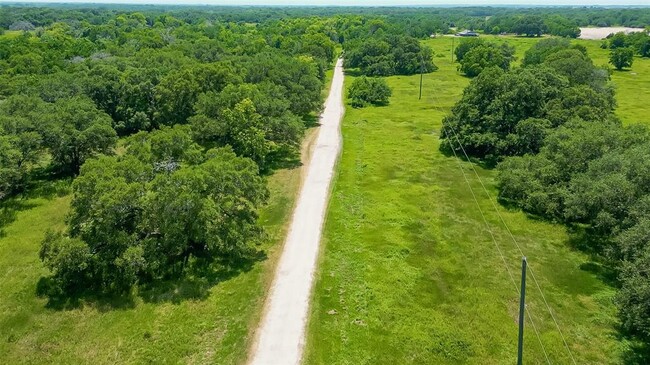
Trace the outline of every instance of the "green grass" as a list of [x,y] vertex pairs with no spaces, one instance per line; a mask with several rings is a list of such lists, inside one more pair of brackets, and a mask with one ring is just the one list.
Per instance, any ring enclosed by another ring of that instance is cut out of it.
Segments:
[[[589,55],[593,60],[596,66],[603,66],[611,69],[611,80],[617,91],[618,108],[615,114],[626,124],[642,123],[650,125],[650,119],[647,115],[648,105],[650,98],[650,59],[635,56],[634,63],[630,69],[619,71],[615,70],[609,62],[609,50],[600,48],[602,41],[588,40],[573,40],[572,42],[586,47]],[[526,50],[539,41],[539,38],[533,38],[506,36],[489,36],[481,36],[486,39],[499,42],[506,41],[516,48],[516,59],[514,66],[519,66]],[[452,38],[444,37],[425,42],[433,48],[437,55],[442,55],[444,60],[451,60],[451,54]],[[440,57],[435,57],[433,61],[437,64],[443,62]],[[460,39],[452,40],[456,46],[460,43]]]
[[64,218],[69,208],[70,196],[48,199],[39,198],[20,201],[22,208],[15,214],[15,220],[4,227],[4,235],[0,240],[0,359],[3,364],[72,364],[91,363],[95,364],[140,363],[238,364],[245,360],[253,331],[259,319],[265,295],[277,257],[278,244],[282,239],[300,179],[300,169],[280,171],[270,178],[271,201],[261,214],[261,220],[270,233],[269,242],[262,247],[269,255],[269,260],[255,265],[251,269],[217,284],[198,280],[200,285],[185,281],[131,301],[88,301],[70,309],[55,309],[47,306],[47,299],[36,296],[36,289],[39,278],[48,274],[38,258],[40,243],[47,229],[65,229]]
[[[625,124],[643,123],[650,126],[650,117],[648,114],[648,102],[650,99],[650,59],[635,56],[632,68],[620,71],[612,70],[612,82],[616,88],[618,107],[616,114]],[[599,48],[601,41],[576,40],[575,42],[586,46],[590,55],[594,61],[594,65],[613,67],[609,62],[609,50]]]
[[11,39],[15,38],[19,36],[23,33],[23,31],[11,30],[5,30],[3,34],[0,35],[0,38],[4,38]]
[[[450,58],[452,39],[446,37],[426,41],[441,56],[433,59],[441,70],[425,76],[423,99],[418,101],[419,76],[387,78],[394,92],[389,106],[360,109],[347,108],[343,124],[344,147],[331,199],[309,325],[306,364],[513,364],[516,359],[518,294],[491,239],[459,167],[463,167],[518,286],[521,258],[472,171],[472,165],[439,152],[439,136],[442,118],[459,98],[468,81],[458,73]],[[603,281],[604,270],[583,253],[571,248],[571,238],[563,226],[532,219],[519,211],[499,208],[529,261],[578,364],[597,364],[619,363],[631,344],[619,339],[614,301],[615,289]],[[528,283],[528,306],[550,360],[555,364],[571,364],[568,352],[533,282]],[[542,364],[547,363],[532,327],[527,318],[524,364]],[[495,171],[475,167],[491,193],[496,196]],[[621,76],[614,74],[614,81],[619,83],[619,96],[634,92],[632,85],[620,84]],[[535,40],[516,38],[519,55]],[[648,67],[648,60],[634,67]],[[345,77],[348,85],[354,77]]]

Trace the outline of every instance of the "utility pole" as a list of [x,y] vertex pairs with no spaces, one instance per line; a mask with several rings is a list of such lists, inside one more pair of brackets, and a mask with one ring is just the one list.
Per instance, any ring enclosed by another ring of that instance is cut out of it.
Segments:
[[452,42],[451,57],[451,61],[453,65],[454,59],[454,52],[455,40],[455,36],[452,36]]
[[523,365],[523,338],[524,334],[525,302],[526,275],[527,261],[525,255],[522,259],[522,265],[521,284],[520,297],[519,320],[519,326],[518,349],[518,356],[517,365]]
[[423,58],[421,54],[421,71],[419,95],[419,100],[421,100],[422,96],[423,78],[424,67]]

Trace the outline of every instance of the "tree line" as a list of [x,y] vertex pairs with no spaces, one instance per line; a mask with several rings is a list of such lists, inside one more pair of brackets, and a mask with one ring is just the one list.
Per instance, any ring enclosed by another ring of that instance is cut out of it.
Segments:
[[534,8],[516,7],[447,7],[443,8],[427,7],[396,7],[392,8],[346,7],[298,7],[282,8],[278,7],[178,6],[158,6],[154,8],[142,5],[112,4],[102,4],[101,10],[89,7],[85,4],[58,4],[45,7],[37,6],[28,6],[22,5],[1,5],[0,10],[0,29],[10,29],[17,26],[47,27],[56,22],[72,22],[89,23],[95,25],[103,24],[117,16],[137,12],[143,15],[149,25],[153,25],[162,14],[167,14],[188,24],[199,24],[205,21],[262,24],[270,21],[314,17],[338,19],[361,19],[372,18],[385,20],[399,28],[405,34],[418,38],[427,37],[433,33],[449,33],[453,27],[484,31],[488,33],[515,32],[522,24],[522,19],[529,19],[539,17],[543,18],[543,25],[550,34],[566,37],[574,37],[578,27],[591,26],[625,26],[642,28],[650,24],[650,9],[642,7],[635,9],[625,8],[589,7],[538,7]]
[[460,149],[456,136],[470,156],[498,168],[499,198],[502,202],[519,207],[529,213],[568,225],[579,239],[579,247],[596,255],[615,273],[620,289],[616,298],[622,327],[629,333],[650,344],[650,208],[650,184],[648,180],[650,132],[644,125],[624,126],[613,113],[616,105],[608,71],[594,66],[585,49],[564,39],[552,38],[540,41],[527,51],[520,68],[508,69],[488,67],[472,80],[460,100],[443,122],[442,149]]

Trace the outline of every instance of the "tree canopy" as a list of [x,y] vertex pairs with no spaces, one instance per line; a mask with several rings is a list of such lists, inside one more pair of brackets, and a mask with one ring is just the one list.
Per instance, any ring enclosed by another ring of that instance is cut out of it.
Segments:
[[413,37],[396,35],[385,35],[378,30],[373,37],[367,38],[356,38],[346,41],[345,46],[346,55],[345,60],[346,67],[359,68],[364,75],[372,76],[410,75],[422,72],[427,73],[435,71],[437,67],[433,64],[433,53],[430,48],[420,45],[419,41]]
[[208,261],[234,259],[250,254],[262,237],[262,231],[257,222],[257,208],[267,200],[268,193],[264,180],[258,173],[258,167],[252,160],[238,157],[228,148],[212,149],[205,152],[193,142],[186,127],[175,127],[133,136],[124,156],[105,156],[89,160],[82,168],[79,176],[73,184],[73,197],[69,228],[66,232],[50,233],[44,240],[40,255],[46,266],[52,271],[53,279],[60,290],[78,290],[83,287],[106,291],[126,290],[138,282],[177,275],[185,270],[190,259]]
[[456,57],[456,61],[460,63],[459,70],[469,77],[473,77],[477,76],[485,69],[492,67],[498,67],[504,70],[509,70],[511,62],[515,59],[514,56],[515,48],[504,42],[500,44],[492,42],[487,42],[479,38],[462,40],[459,45],[454,51]]

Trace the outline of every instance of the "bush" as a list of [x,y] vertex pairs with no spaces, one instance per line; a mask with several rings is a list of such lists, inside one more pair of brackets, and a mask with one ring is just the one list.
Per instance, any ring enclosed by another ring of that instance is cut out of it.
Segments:
[[617,70],[621,70],[627,67],[631,67],[633,63],[634,51],[630,48],[616,48],[611,51],[610,56],[610,62]]
[[363,77],[356,79],[349,88],[349,98],[353,107],[363,107],[370,104],[375,105],[387,105],[389,102],[389,98],[392,94],[392,91],[384,79],[376,78],[370,78],[363,76]]

